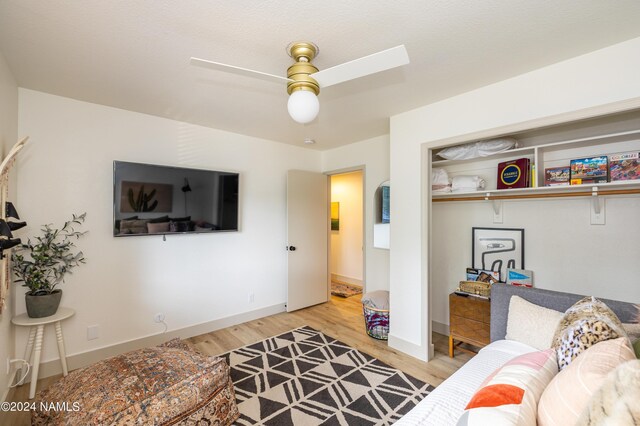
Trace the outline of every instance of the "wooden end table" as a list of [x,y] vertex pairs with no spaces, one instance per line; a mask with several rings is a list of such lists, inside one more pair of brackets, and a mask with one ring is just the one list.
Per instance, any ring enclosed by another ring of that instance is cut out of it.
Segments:
[[450,319],[449,352],[449,357],[454,357],[454,350],[456,347],[463,351],[475,354],[475,352],[460,346],[461,343],[466,343],[479,348],[486,346],[490,341],[490,300],[470,295],[467,296],[451,293],[449,297]]

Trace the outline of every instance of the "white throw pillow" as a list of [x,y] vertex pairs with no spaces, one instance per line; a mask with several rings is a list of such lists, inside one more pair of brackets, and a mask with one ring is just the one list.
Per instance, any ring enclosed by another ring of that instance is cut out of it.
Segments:
[[516,139],[508,137],[501,138],[474,142],[446,148],[438,152],[437,155],[443,158],[452,160],[453,159],[459,160],[464,159],[469,159],[488,156],[493,154],[502,152],[510,149],[516,147],[518,142]]
[[526,344],[540,350],[544,350],[551,347],[554,334],[558,325],[564,314],[561,312],[546,308],[529,302],[518,296],[512,296],[510,300],[507,324],[506,340],[514,340]]

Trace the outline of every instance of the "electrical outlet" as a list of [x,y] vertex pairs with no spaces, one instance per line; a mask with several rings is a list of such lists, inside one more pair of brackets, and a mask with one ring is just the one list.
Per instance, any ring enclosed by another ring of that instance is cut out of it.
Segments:
[[250,303],[254,303],[255,299],[255,294],[252,292],[251,291],[248,295],[248,302]]
[[87,340],[94,340],[99,338],[99,326],[97,325],[87,326]]
[[154,315],[154,322],[159,323],[160,323],[164,322],[165,318],[165,317],[164,313],[158,313]]

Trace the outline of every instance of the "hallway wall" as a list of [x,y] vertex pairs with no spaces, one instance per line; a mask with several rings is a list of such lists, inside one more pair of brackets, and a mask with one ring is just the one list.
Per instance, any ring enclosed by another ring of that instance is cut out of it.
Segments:
[[366,291],[383,290],[389,290],[389,258],[390,250],[376,247],[374,245],[375,199],[375,192],[381,183],[389,180],[389,135],[384,135],[322,152],[322,171],[331,174],[359,168],[364,169],[364,215],[365,219],[364,228],[364,270],[363,274],[366,279]]
[[339,202],[339,230],[331,232],[330,270],[332,275],[337,275],[339,279],[343,279],[347,281],[360,284],[364,280],[363,269],[363,175],[361,171],[331,176],[331,202]]

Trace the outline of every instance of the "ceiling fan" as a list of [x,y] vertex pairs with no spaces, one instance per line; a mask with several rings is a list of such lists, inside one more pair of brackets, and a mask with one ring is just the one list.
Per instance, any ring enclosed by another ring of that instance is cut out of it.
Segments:
[[290,96],[288,102],[288,111],[293,120],[302,124],[309,123],[315,119],[319,111],[319,102],[317,98],[320,89],[372,74],[408,64],[409,60],[408,54],[404,45],[394,47],[320,71],[310,62],[319,54],[319,49],[313,42],[293,42],[287,46],[287,52],[296,62],[288,68],[286,77],[271,74],[226,64],[193,57],[190,61],[192,65],[200,66],[275,81],[287,83],[287,91]]

